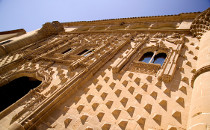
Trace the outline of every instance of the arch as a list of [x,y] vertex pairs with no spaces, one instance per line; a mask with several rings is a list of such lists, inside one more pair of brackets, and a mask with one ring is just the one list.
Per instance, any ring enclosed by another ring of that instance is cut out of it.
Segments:
[[166,57],[167,57],[166,53],[160,53],[156,55],[155,56],[153,62],[155,64],[161,64],[161,66],[162,66],[164,62]]
[[[0,87],[10,83],[11,82],[16,79],[23,77],[32,77],[30,78],[35,79],[41,81],[41,83],[30,91],[24,95],[14,103],[10,105],[2,111],[0,109],[0,119],[4,117],[4,116],[8,114],[12,111],[16,109],[19,106],[16,104],[25,104],[27,100],[27,99],[31,99],[32,97],[36,96],[36,92],[37,92],[41,93],[43,90],[47,88],[52,80],[52,78],[50,74],[45,72],[44,71],[43,69],[35,70],[30,69],[26,70],[19,70],[19,66],[18,69],[15,73],[14,73],[7,75],[3,78],[0,81]],[[43,97],[42,100],[44,99]],[[24,109],[23,110],[24,112]]]
[[2,111],[14,103],[18,100],[25,96],[30,90],[35,88],[41,84],[41,81],[35,78],[30,77],[26,76],[22,76],[22,77],[17,78],[6,84],[0,87],[0,111]]
[[146,63],[149,63],[151,59],[154,54],[153,52],[148,52],[144,53],[144,55],[138,60]]

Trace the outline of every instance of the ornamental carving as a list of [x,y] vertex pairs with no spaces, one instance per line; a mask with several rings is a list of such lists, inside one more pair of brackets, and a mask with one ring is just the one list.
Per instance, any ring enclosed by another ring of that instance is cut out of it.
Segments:
[[196,17],[192,24],[190,28],[191,28],[190,32],[191,31],[193,35],[194,36],[200,39],[203,34],[204,33],[209,30],[210,30],[210,8],[209,8],[203,12],[198,16]]

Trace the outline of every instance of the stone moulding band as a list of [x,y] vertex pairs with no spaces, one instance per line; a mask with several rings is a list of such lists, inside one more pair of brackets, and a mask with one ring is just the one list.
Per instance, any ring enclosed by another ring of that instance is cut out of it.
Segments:
[[191,82],[191,86],[193,89],[194,82],[197,77],[202,74],[208,71],[210,71],[210,65],[206,65],[208,66],[205,66],[197,70],[193,76]]
[[130,29],[128,30],[112,30],[96,31],[83,31],[67,32],[62,32],[59,34],[78,34],[89,33],[87,34],[94,33],[112,33],[119,32],[117,33],[121,32],[125,33],[136,32],[175,32],[180,33],[189,34],[191,33],[189,29],[178,29],[166,30],[156,29],[152,29],[138,30]]

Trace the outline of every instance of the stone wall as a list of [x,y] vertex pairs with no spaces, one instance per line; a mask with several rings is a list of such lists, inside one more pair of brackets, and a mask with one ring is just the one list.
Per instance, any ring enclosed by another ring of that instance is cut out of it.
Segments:
[[[195,23],[194,19],[203,15],[199,13],[190,13],[177,15],[152,17],[134,18],[85,22],[62,23],[56,22],[44,24],[42,28],[29,37],[13,41],[18,45],[8,44],[4,45],[11,51],[0,59],[0,85],[2,86],[17,78],[24,76],[31,77],[38,79],[43,82],[20,99],[0,113],[0,127],[6,129],[79,129],[141,129],[190,129],[197,125],[199,121],[192,117],[201,110],[209,108],[208,105],[202,104],[202,100],[196,98],[201,92],[206,91],[205,98],[206,102],[208,99],[208,91],[206,82],[208,82],[208,71],[201,70],[208,70],[209,63],[208,59],[204,57],[204,53],[208,53],[208,39],[209,35],[208,31],[202,35],[200,40],[191,34],[193,27],[190,28],[191,23]],[[140,60],[146,52],[154,52],[153,58],[160,53],[164,53],[166,56],[162,65],[153,63],[154,62],[146,63]],[[201,120],[206,123],[203,128],[207,127],[208,122],[203,117]],[[73,30],[64,32],[69,28],[77,28]],[[199,104],[199,109],[197,110],[196,104]]]

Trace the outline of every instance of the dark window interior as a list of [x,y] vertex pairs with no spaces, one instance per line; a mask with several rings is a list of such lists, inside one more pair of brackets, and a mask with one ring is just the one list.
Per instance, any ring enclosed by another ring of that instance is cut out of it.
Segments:
[[71,48],[68,49],[62,52],[62,54],[64,54],[72,50],[71,49]]
[[148,52],[144,54],[144,55],[138,60],[146,63],[150,63],[149,62],[151,59],[153,55],[153,52]]
[[90,51],[83,56],[88,56],[90,53],[94,51],[94,49]]
[[41,84],[41,81],[38,80],[30,77],[21,77],[12,81],[5,85],[0,87],[0,111],[2,111],[14,103],[28,93],[31,89],[35,88]]
[[13,40],[6,40],[8,41],[0,42],[0,46],[1,45],[11,42]]
[[82,55],[90,50],[86,49],[81,52],[77,54],[79,55]]
[[155,64],[159,64],[163,65],[164,61],[167,56],[165,53],[160,53],[156,55],[155,55],[153,64],[154,63]]

